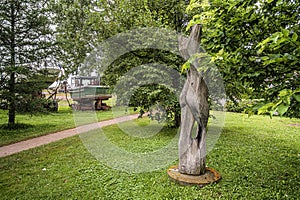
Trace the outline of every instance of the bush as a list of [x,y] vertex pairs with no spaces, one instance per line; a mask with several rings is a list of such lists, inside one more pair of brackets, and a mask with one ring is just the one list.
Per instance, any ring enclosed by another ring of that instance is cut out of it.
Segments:
[[54,112],[58,111],[58,103],[59,102],[48,99],[42,98],[21,98],[17,103],[17,112],[22,113],[32,113],[30,114],[38,113],[49,112]]
[[226,103],[225,107],[228,112],[233,112],[240,113],[244,112],[248,110],[254,106],[259,104],[262,101],[258,99],[244,99],[242,100],[236,101],[228,100]]
[[291,102],[290,106],[288,110],[284,115],[285,116],[291,118],[300,118],[300,102],[295,101],[291,101]]

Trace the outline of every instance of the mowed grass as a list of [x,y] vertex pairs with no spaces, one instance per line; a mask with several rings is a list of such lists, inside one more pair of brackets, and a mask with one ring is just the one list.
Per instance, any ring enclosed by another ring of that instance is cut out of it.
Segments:
[[75,127],[73,117],[72,111],[67,107],[60,107],[59,111],[55,113],[33,115],[27,114],[16,114],[16,121],[18,128],[14,129],[10,129],[6,128],[6,126],[8,119],[8,111],[4,110],[0,110],[0,146],[6,145],[12,143],[31,138],[43,135],[50,133]]
[[39,114],[35,115],[25,114],[16,114],[16,121],[18,128],[14,129],[7,129],[6,126],[8,119],[8,111],[4,110],[0,110],[0,146],[2,146],[24,140],[44,135],[51,133],[76,127],[76,126],[88,123],[90,123],[112,119],[119,116],[128,115],[128,112],[133,113],[131,107],[127,113],[125,112],[125,108],[116,108],[112,110],[108,111],[86,111],[82,112],[80,111],[75,115],[86,115],[91,116],[95,115],[94,119],[83,122],[79,125],[74,119],[73,111],[67,104],[65,101],[61,101],[58,112],[53,112],[46,114]]
[[[248,118],[243,114],[227,113],[225,126],[219,139],[214,148],[207,157],[207,165],[215,169],[221,173],[222,179],[219,183],[206,186],[202,188],[195,186],[181,186],[169,180],[166,171],[170,165],[177,164],[176,160],[156,171],[132,174],[113,169],[94,158],[84,146],[79,136],[77,136],[0,159],[0,199],[140,199],[267,199],[299,199],[300,177],[300,126],[288,126],[288,124],[299,124],[300,120],[273,117],[273,120],[263,116],[255,116]],[[105,127],[105,133],[112,143],[128,151],[139,152],[155,151],[165,145],[173,139],[177,130],[173,129],[163,128],[161,132],[150,138],[143,138],[131,137],[115,126]],[[148,119],[139,119],[142,125]]]

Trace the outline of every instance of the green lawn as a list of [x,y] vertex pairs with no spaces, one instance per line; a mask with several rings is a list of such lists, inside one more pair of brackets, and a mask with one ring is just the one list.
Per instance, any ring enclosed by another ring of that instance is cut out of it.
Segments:
[[[63,105],[59,107],[59,111],[47,114],[29,115],[31,114],[16,114],[16,123],[24,127],[22,128],[13,130],[9,130],[3,127],[7,124],[8,116],[8,111],[0,109],[0,146],[9,144],[31,138],[67,129],[74,128],[75,124],[72,111],[65,102],[59,102]],[[125,108],[117,108],[112,111],[98,111],[94,113],[96,113],[97,121],[102,121],[112,119],[115,117],[125,115]],[[94,122],[94,120],[92,121],[82,122],[85,123]],[[88,111],[81,113],[90,113]],[[132,112],[132,109],[129,110]]]
[[[223,131],[215,147],[208,155],[207,164],[221,173],[222,179],[219,183],[199,188],[195,186],[180,186],[169,180],[166,171],[169,165],[177,164],[177,160],[156,171],[137,174],[131,174],[112,169],[96,160],[86,149],[78,136],[67,139],[0,159],[0,188],[1,194],[0,199],[139,199],[298,199],[300,184],[300,126],[286,126],[290,124],[300,124],[300,120],[273,117],[273,120],[263,116],[255,116],[248,118],[243,114],[228,113]],[[115,126],[105,127],[105,134],[113,143],[128,151],[139,152],[152,151],[168,143],[174,136],[177,130],[164,128],[160,133],[150,138],[134,138],[125,134]],[[146,119],[142,119],[140,123],[144,123]]]

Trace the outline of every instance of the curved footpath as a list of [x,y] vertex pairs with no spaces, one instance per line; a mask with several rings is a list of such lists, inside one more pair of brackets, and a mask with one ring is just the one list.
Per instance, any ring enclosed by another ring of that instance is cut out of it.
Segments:
[[86,132],[99,128],[119,123],[132,120],[137,118],[140,114],[136,114],[132,115],[120,117],[110,120],[103,121],[91,124],[89,124],[66,130],[46,135],[31,139],[19,142],[9,145],[0,147],[0,157],[4,157],[21,152],[22,151],[30,149],[57,141],[66,138]]

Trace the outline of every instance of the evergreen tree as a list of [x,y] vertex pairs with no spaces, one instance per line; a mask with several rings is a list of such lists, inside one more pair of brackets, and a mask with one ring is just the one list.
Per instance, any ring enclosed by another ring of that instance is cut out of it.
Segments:
[[51,55],[53,52],[53,32],[50,23],[51,17],[53,17],[49,9],[48,2],[47,0],[2,0],[0,3],[0,70],[1,74],[0,87],[1,89],[0,98],[8,103],[9,114],[8,112],[8,125],[12,127],[15,123],[15,118],[17,106],[22,106],[22,101],[28,97],[33,98],[37,95],[33,92],[40,90],[35,87],[40,87],[39,82],[30,85],[31,80],[35,78],[35,75],[40,67],[46,67],[51,61]]

